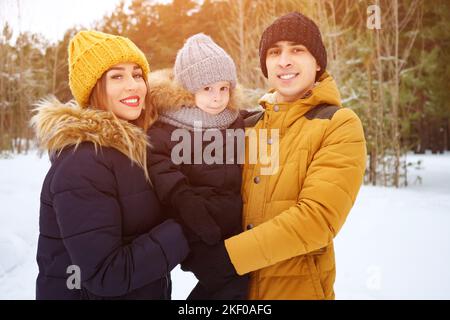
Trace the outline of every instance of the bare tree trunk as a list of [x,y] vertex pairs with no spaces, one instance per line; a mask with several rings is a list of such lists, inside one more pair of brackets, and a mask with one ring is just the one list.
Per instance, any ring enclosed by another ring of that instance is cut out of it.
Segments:
[[244,17],[245,11],[244,0],[238,0],[238,22],[239,28],[238,26],[239,34],[239,62],[240,68],[243,68],[245,64],[245,54],[246,50],[245,48],[244,27],[245,27],[244,23],[245,15]]
[[6,74],[7,62],[8,53],[6,52],[7,48],[6,46],[6,42],[1,41],[0,44],[0,153],[4,147],[6,137],[5,136],[5,113],[7,101],[7,97],[5,87],[5,83],[4,78]]
[[395,56],[394,65],[394,84],[392,92],[392,139],[394,155],[394,170],[393,183],[395,187],[399,188],[400,164],[400,138],[398,117],[399,117],[398,107],[399,99],[399,74],[400,70],[399,63],[399,32],[398,9],[398,0],[394,0],[394,40],[394,58]]
[[[22,150],[21,145],[21,135],[23,123],[23,75],[24,69],[23,64],[24,66],[23,50],[19,47],[18,57],[19,59],[19,65],[18,90],[18,104],[17,123],[16,128],[17,128],[15,136],[16,142],[16,152],[21,153]],[[17,3],[18,10],[18,14],[19,26],[21,22],[20,0],[18,0]],[[20,29],[19,27],[19,31],[21,31]]]
[[449,144],[450,136],[450,118],[448,119],[447,120],[446,130],[445,143],[445,149],[443,150],[450,150],[450,142]]
[[59,48],[59,44],[58,42],[55,46],[54,51],[55,49],[54,56],[53,70],[52,79],[52,91],[53,95],[56,95],[56,85],[58,66],[58,56]]
[[[314,3],[316,3],[317,17],[317,21],[321,21],[321,32],[324,37],[324,41],[326,45],[327,49],[327,58],[329,63],[328,66],[333,77],[338,84],[340,83],[341,73],[341,69],[343,66],[343,64],[339,63],[338,44],[339,32],[336,22],[335,6],[333,1],[328,0],[326,1],[318,1]],[[329,8],[330,14],[328,14],[327,7]],[[340,17],[341,19],[346,17]]]
[[374,113],[374,101],[372,91],[373,91],[372,82],[372,73],[371,62],[373,55],[372,54],[366,63],[366,70],[368,77],[367,82],[368,98],[369,98],[367,111],[368,125],[368,130],[369,134],[372,138],[369,142],[370,146],[369,163],[369,183],[375,186],[377,179],[377,164],[378,144],[376,130],[376,120],[374,121],[376,115]]
[[[380,151],[377,156],[381,160],[382,164],[382,177],[383,185],[386,186],[387,185],[386,176],[385,153],[384,138],[383,134],[384,130],[384,103],[383,80],[383,69],[382,60],[381,45],[380,32],[382,32],[378,29],[374,32],[376,32],[375,42],[376,46],[377,62],[378,91],[378,111],[376,117],[376,128],[375,133],[379,148]],[[379,2],[378,0],[376,2],[379,6]]]

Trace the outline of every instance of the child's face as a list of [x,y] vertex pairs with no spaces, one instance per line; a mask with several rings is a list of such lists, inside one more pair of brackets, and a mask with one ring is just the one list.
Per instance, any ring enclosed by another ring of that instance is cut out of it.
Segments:
[[195,102],[197,107],[208,113],[213,114],[217,114],[223,111],[227,107],[230,97],[230,83],[227,81],[219,81],[204,87],[195,93]]
[[119,118],[130,121],[138,118],[142,111],[144,105],[147,92],[147,88],[141,68],[137,64],[131,63],[122,63],[114,66],[106,72],[106,101],[107,109],[113,112]]
[[279,41],[267,51],[266,63],[268,74],[268,81],[271,87],[275,88],[280,102],[292,102],[303,97],[306,92],[312,88],[315,82],[316,73],[320,68],[311,53],[302,45],[286,41]]

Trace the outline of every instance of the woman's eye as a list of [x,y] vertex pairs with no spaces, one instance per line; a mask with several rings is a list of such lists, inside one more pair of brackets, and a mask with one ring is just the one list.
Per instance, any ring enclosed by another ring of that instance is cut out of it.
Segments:
[[140,78],[138,79],[143,78],[143,75],[141,74],[136,74],[132,77],[136,78]]
[[111,78],[114,79],[121,79],[122,77],[122,75],[112,75]]

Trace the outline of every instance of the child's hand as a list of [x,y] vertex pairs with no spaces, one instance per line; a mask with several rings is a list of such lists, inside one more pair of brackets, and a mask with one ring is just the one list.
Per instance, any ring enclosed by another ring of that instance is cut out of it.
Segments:
[[188,233],[188,238],[193,238],[189,236],[189,232],[191,232],[198,236],[203,242],[209,245],[217,244],[222,238],[221,230],[214,220],[209,214],[203,202],[203,199],[188,190],[177,196],[178,210],[182,225],[187,229],[185,233]]
[[185,271],[192,271],[201,284],[210,292],[214,292],[224,287],[225,285],[238,276],[225,248],[223,240],[214,246],[209,246],[201,242],[193,243],[190,246],[190,253],[186,260],[183,261],[180,268]]
[[242,232],[242,203],[241,196],[237,195],[232,192],[224,192],[222,193],[217,193],[207,198],[205,205],[209,213],[221,230],[222,238],[228,238]]

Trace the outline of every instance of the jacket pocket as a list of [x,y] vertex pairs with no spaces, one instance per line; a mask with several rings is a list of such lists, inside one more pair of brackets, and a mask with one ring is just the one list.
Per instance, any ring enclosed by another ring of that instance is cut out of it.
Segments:
[[324,289],[321,283],[320,278],[320,274],[316,264],[314,255],[306,255],[306,259],[308,264],[308,266],[310,273],[310,279],[313,285],[316,295],[317,299],[323,300],[325,297]]

